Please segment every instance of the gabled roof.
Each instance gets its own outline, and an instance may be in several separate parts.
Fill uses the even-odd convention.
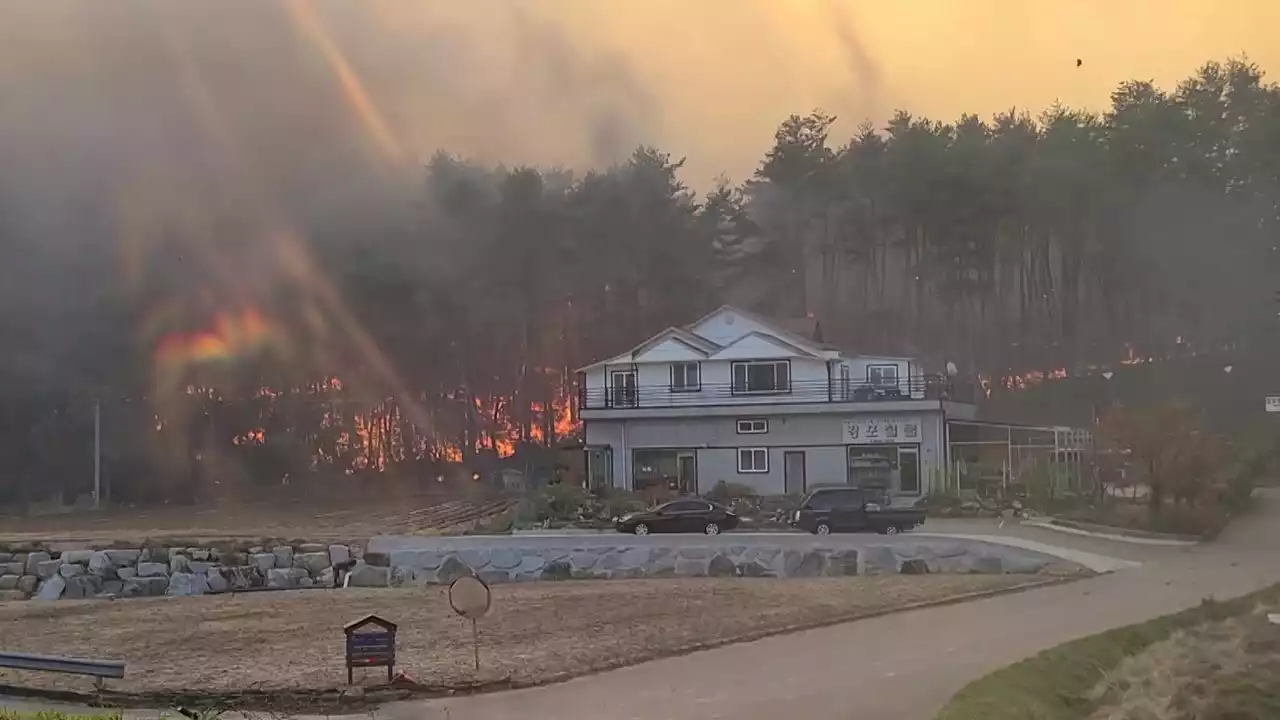
[[[593,363],[578,369],[577,372],[583,372],[600,366],[624,363],[632,361],[649,349],[666,340],[671,339],[684,345],[705,358],[722,348],[719,344],[696,334],[685,328],[675,327],[669,327],[646,340],[627,352],[611,358]]]
[[[731,343],[721,348],[721,352],[729,350],[736,346],[745,340],[753,337],[762,339],[781,348],[790,350],[800,355],[816,359],[820,359],[818,355],[798,345],[792,343],[785,339],[766,333],[758,331],[753,331],[745,334]]]
[[[690,329],[721,313],[728,311],[733,312],[767,327],[780,338],[801,348],[805,348],[808,353],[817,355],[823,348],[822,344],[811,338],[805,338],[783,327],[780,321],[766,317],[726,304],[704,315],[684,327]]]

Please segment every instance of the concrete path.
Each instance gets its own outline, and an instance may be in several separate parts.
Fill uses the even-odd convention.
[[[1280,499],[1273,495],[1261,499],[1258,511],[1236,521],[1214,544],[1178,549],[1116,544],[1114,550],[1140,555],[1140,565],[1088,580],[963,604],[895,614],[661,660],[539,688],[504,693],[388,704],[372,713],[381,720],[594,720],[605,715],[620,720],[775,720],[780,717],[873,718],[877,720],[928,720],[962,685],[993,670],[1064,641],[1189,607],[1209,596],[1228,598],[1256,590],[1280,579]],[[956,528],[1034,543],[1034,528],[992,529],[972,524]],[[1077,550],[1107,556],[1112,548],[1099,539],[1049,534],[1081,544]],[[31,708],[31,704],[0,701],[0,705]]]
[[[378,710],[378,719],[510,720],[536,718],[594,720],[604,713],[622,720],[775,720],[780,717],[874,718],[878,720],[928,720],[964,684],[988,672],[1068,640],[1189,607],[1210,596],[1224,598],[1242,595],[1280,580],[1280,499],[1262,498],[1258,511],[1236,521],[1216,543],[1159,555],[1137,567],[1084,581],[964,604],[896,614],[662,660],[540,688],[488,695],[392,704]]]

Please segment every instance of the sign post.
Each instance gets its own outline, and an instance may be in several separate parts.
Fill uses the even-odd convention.
[[[347,624],[343,629],[346,636],[346,662],[349,685],[353,683],[353,669],[357,667],[364,668],[385,666],[387,670],[387,683],[392,682],[395,662],[395,637],[397,625],[375,615],[369,615]]]
[[[455,613],[470,620],[472,626],[475,669],[478,673],[480,669],[477,620],[489,611],[491,604],[491,594],[489,586],[480,578],[470,575],[465,575],[456,579],[449,587],[449,602]]]
[[[1265,411],[1271,413],[1280,412],[1280,396],[1265,396]]]

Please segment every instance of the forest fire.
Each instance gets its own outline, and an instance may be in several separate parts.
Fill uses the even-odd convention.
[[[157,368],[166,372],[175,372],[188,365],[232,360],[260,351],[280,336],[276,327],[255,309],[251,308],[239,313],[220,312],[215,316],[209,328],[191,333],[171,333],[162,337],[157,344],[154,355]]]

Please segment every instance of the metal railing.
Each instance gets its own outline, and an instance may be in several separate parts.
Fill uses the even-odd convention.
[[[754,389],[740,383],[704,383],[697,388],[676,388],[669,385],[615,385],[607,387],[579,387],[579,409],[673,408],[736,404],[766,404],[770,405],[863,402],[869,403],[914,400],[949,400],[957,402],[974,402],[976,397],[971,385],[956,382],[945,376],[925,375],[885,382],[859,382],[838,380],[793,380],[780,389]]]
[[[125,663],[121,661],[101,660],[9,652],[0,652],[0,667],[13,669],[52,672],[93,676],[98,684],[105,678],[122,679],[125,675]]]

